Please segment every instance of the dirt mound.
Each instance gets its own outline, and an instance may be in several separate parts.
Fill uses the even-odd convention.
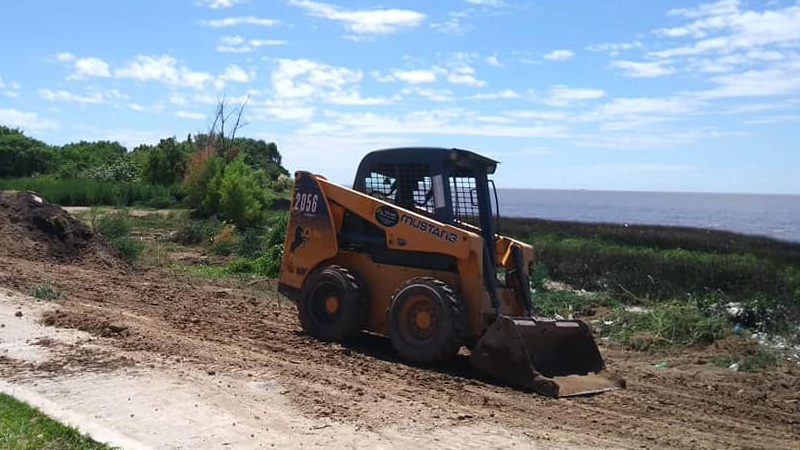
[[[95,235],[91,229],[59,206],[51,203],[32,192],[14,191],[1,191],[0,196],[0,256],[14,257],[34,261],[49,261],[90,265],[96,267],[123,267],[127,265],[122,254],[106,242],[101,236]]]

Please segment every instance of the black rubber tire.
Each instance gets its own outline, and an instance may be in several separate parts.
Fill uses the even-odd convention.
[[[365,325],[368,311],[366,299],[363,293],[361,284],[357,280],[356,276],[347,269],[336,265],[331,265],[319,269],[310,275],[304,284],[298,304],[299,319],[304,332],[320,340],[345,342],[352,339],[358,335]],[[338,307],[335,312],[331,313],[325,309],[325,300],[332,295],[338,299]]]
[[[462,302],[458,299],[451,287],[441,280],[430,277],[415,277],[400,285],[393,295],[389,311],[388,332],[393,346],[404,359],[420,365],[441,365],[451,360],[464,343],[467,329],[467,318]],[[428,333],[429,327],[422,331],[415,332],[411,314],[416,307],[415,303],[420,305],[425,304],[424,308],[433,313],[434,318],[430,319],[434,329],[428,336],[422,336]],[[427,296],[427,301],[419,299]]]

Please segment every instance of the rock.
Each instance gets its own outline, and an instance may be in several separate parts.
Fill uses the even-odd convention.
[[[16,311],[15,316],[17,317],[21,317],[23,316],[23,312],[21,311]]]

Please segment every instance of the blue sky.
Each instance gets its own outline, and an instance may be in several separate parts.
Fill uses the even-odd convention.
[[[307,169],[349,183],[362,154],[375,148],[412,145],[458,147],[479,151],[502,161],[496,177],[499,187],[785,193],[800,194],[800,1],[724,1],[580,0],[560,1],[481,0],[419,1],[200,0],[120,1],[5,0],[0,38],[0,123],[18,127],[54,145],[82,139],[116,139],[129,147],[207,130],[216,101],[224,95],[233,102],[247,101],[244,135],[276,141],[290,170]]]

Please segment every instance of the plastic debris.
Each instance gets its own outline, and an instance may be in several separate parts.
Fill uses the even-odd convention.
[[[655,363],[654,362],[653,367],[660,368],[668,368],[669,366],[667,362],[663,361],[661,362]]]

